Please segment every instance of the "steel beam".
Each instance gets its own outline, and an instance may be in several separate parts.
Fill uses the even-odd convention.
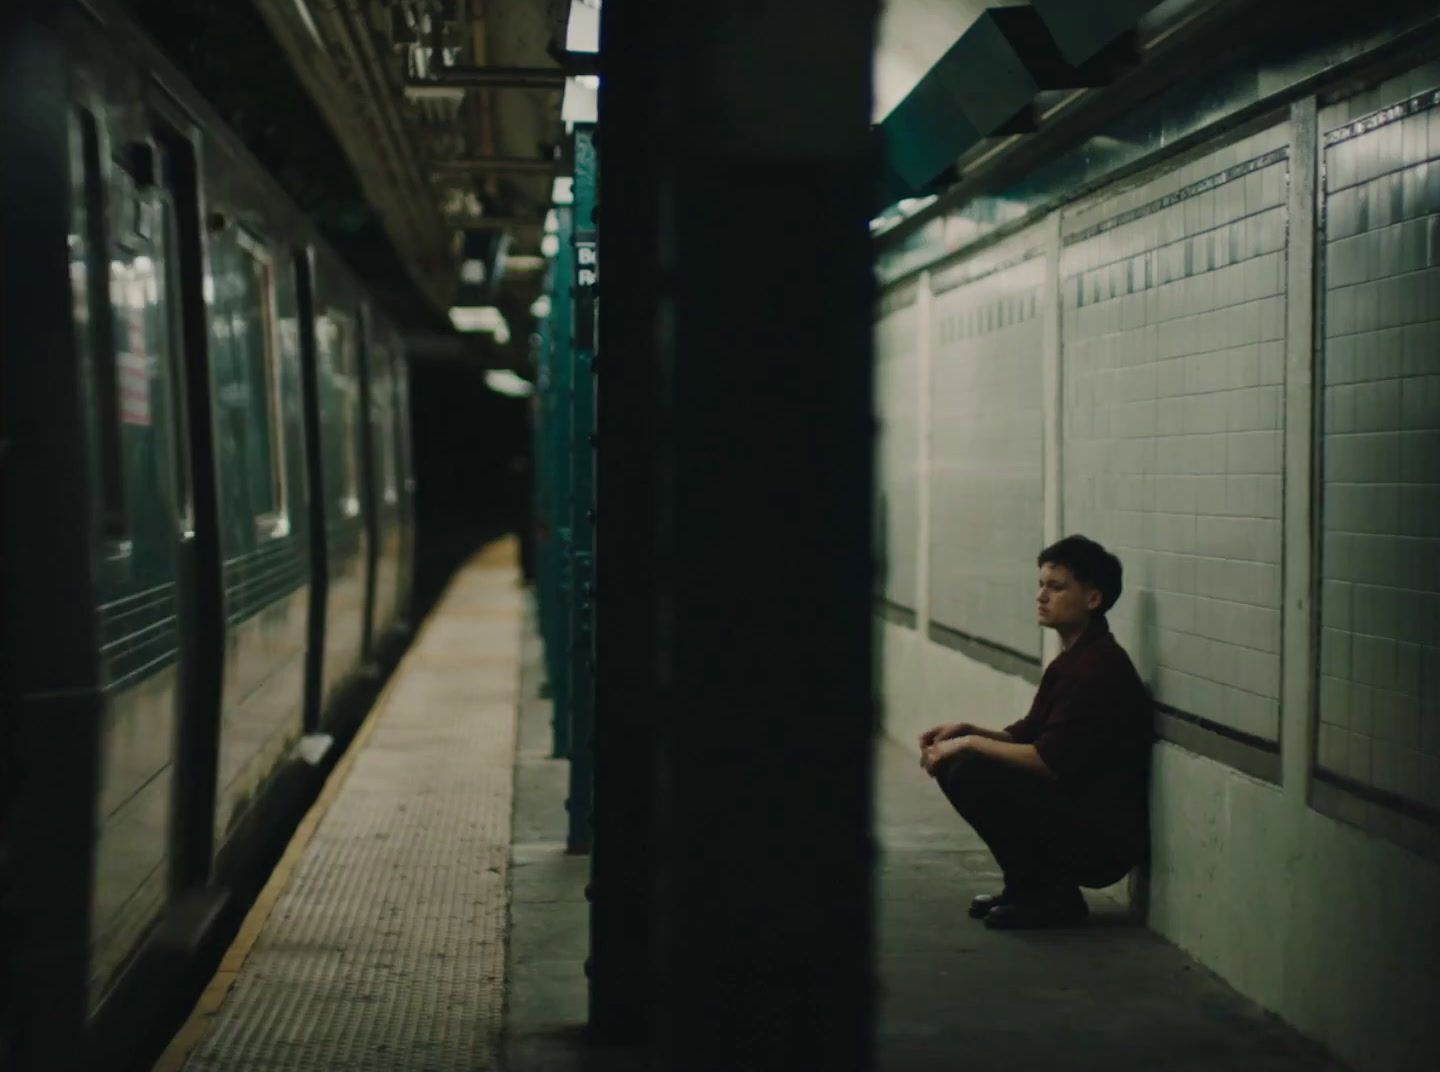
[[[462,226],[469,229],[506,229],[518,231],[529,231],[538,230],[543,227],[543,219],[536,219],[528,217],[504,216],[475,216],[465,213],[446,213],[445,218],[448,223],[455,226]],[[453,257],[450,262],[453,267]]]
[[[390,66],[391,56],[369,26],[367,6],[355,2],[312,4],[309,9],[323,46],[317,49],[311,29],[292,0],[256,0],[256,5],[296,73],[325,118],[352,164],[368,200],[375,206],[404,264],[432,308],[444,311],[453,281],[453,270],[444,266],[449,237],[423,169],[411,126],[406,122]]]
[[[447,172],[456,171],[478,173],[519,173],[550,174],[556,169],[556,162],[552,160],[517,157],[496,157],[486,158],[481,157],[433,161],[430,165],[432,171]]]
[[[544,67],[453,66],[441,68],[426,78],[408,78],[404,88],[420,90],[440,88],[485,88],[564,89],[566,74],[562,69]]]

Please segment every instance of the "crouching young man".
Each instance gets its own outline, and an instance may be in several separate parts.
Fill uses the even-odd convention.
[[[1152,718],[1150,699],[1128,656],[1110,633],[1105,615],[1121,594],[1122,567],[1118,559],[1093,540],[1072,534],[1039,554],[1038,622],[1058,633],[1063,651],[1047,666],[1028,715],[1001,731],[989,730],[965,722],[934,727],[921,735],[922,766],[935,778],[953,806],[989,846],[1005,878],[1002,892],[976,897],[969,914],[999,929],[1073,925],[1084,921],[1088,909],[1078,886],[1097,888],[1116,882],[1145,857],[1148,846],[1147,797]]]

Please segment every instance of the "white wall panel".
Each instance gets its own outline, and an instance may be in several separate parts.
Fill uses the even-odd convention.
[[[917,607],[918,588],[920,431],[919,427],[920,315],[916,281],[912,280],[889,290],[881,299],[875,331],[876,483],[876,544],[878,593],[893,606],[913,610]]]
[[[1378,114],[1322,133],[1323,263],[1322,439],[1321,657],[1318,709],[1317,761],[1320,768],[1366,788],[1381,790],[1440,814],[1440,92],[1432,88]]]
[[[1164,705],[1257,739],[1278,738],[1280,674],[1287,128],[1277,126],[1065,212],[1060,277],[1063,404],[1063,529],[1096,538],[1120,555],[1126,568],[1126,592],[1112,616],[1116,632]]]
[[[930,615],[935,623],[1039,661],[1042,638],[1034,616],[1035,556],[1044,544],[1043,310],[1048,269],[1043,234],[1034,228],[966,260],[937,270],[933,279],[930,492]]]
[[[1290,123],[1114,186],[1046,221],[1062,258],[1048,260],[1047,299],[1060,287],[1063,315],[1040,318],[1062,334],[1058,391],[1054,337],[1041,345],[1044,405],[1046,536],[1081,529],[1115,546],[1126,560],[1128,589],[1115,615],[1118,633],[1160,699],[1217,724],[1219,733],[1171,717],[1154,755],[1149,924],[1246,993],[1366,1072],[1413,1067],[1416,1054],[1435,1053],[1440,1024],[1431,1012],[1440,930],[1414,927],[1440,899],[1440,827],[1433,822],[1440,709],[1440,572],[1440,479],[1440,122],[1431,92],[1440,86],[1440,63],[1428,64],[1331,104],[1295,101]],[[881,684],[887,730],[912,748],[916,732],[947,717],[1003,726],[1027,707],[1035,685],[983,649],[883,623]],[[937,465],[979,427],[944,363],[958,344],[937,323],[932,435]],[[957,279],[981,284],[994,248],[935,268],[934,321],[968,298]],[[1284,639],[1283,754],[1235,741],[1231,729],[1273,738],[1277,652]],[[922,522],[964,537],[964,519],[948,497],[921,501]],[[952,575],[928,586],[941,605],[965,611],[965,590]],[[1255,754],[1283,760],[1283,779],[1247,767]],[[931,567],[955,565],[937,533]],[[951,471],[923,484],[925,493],[945,491]],[[1358,120],[1350,138],[1322,135]],[[1196,731],[1187,741],[1169,734],[1180,723]],[[1282,549],[1285,617],[1279,624]]]

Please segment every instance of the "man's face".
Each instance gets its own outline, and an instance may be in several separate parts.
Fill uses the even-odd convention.
[[[1037,597],[1037,614],[1039,625],[1059,629],[1084,626],[1092,614],[1098,610],[1103,600],[1102,593],[1096,588],[1079,582],[1068,567],[1047,562],[1040,567]]]

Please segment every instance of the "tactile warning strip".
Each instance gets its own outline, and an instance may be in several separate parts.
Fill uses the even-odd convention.
[[[376,721],[213,1020],[184,1067],[192,1072],[470,1072],[497,1066],[504,994],[506,888],[522,599],[513,566],[482,554],[458,574],[403,662],[372,719]]]

